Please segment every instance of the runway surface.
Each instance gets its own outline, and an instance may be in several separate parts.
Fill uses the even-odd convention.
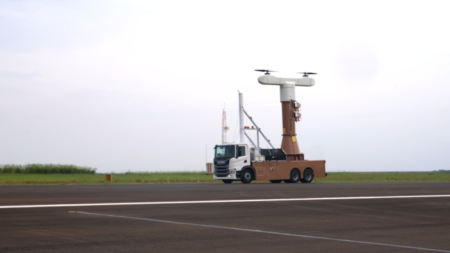
[[[450,182],[403,182],[399,183],[327,183],[305,184],[226,184],[126,185],[78,186],[0,186],[0,252],[307,252],[450,252]],[[79,206],[79,204],[97,204],[110,203],[106,206]],[[69,205],[64,207],[46,206],[60,204]],[[142,203],[136,205],[122,203]]]

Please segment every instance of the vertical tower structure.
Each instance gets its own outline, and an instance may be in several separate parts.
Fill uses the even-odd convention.
[[[229,130],[229,126],[228,128],[226,118],[226,113],[225,109],[223,109],[222,120],[222,144],[226,144],[227,142],[227,131]]]
[[[302,78],[284,78],[273,76],[272,77],[267,71],[266,74],[258,78],[258,82],[263,85],[275,85],[280,86],[280,101],[282,105],[282,119],[283,135],[281,147],[288,155],[301,155],[297,140],[295,122],[300,120],[301,116],[299,112],[300,104],[295,99],[295,86],[308,87],[314,86],[315,80],[306,76]],[[302,156],[298,157],[303,160]]]
[[[243,99],[243,95],[242,93],[238,91],[239,93],[239,118],[240,136],[240,143],[244,143],[244,116]]]

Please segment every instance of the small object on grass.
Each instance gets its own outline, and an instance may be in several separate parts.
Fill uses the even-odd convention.
[[[105,183],[108,181],[112,183],[113,182],[112,175],[113,174],[105,174]]]

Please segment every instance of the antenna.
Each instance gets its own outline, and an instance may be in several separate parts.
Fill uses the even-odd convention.
[[[224,103],[224,107],[222,115],[222,144],[226,144],[227,142],[227,132],[229,129],[228,125],[227,127],[226,116],[225,105]]]
[[[243,93],[240,93],[239,91],[239,126],[240,132],[239,130],[240,138],[240,143],[244,143],[244,116],[243,109]]]

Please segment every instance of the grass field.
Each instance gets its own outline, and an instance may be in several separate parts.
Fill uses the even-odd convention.
[[[340,182],[389,182],[412,181],[445,181],[450,182],[450,173],[436,172],[419,172],[397,173],[367,173],[345,172],[330,172],[326,178],[319,179],[315,179],[313,183]],[[105,183],[103,174],[0,174],[0,185],[77,185],[100,184],[112,184],[109,182]],[[169,173],[135,173],[113,174],[113,184],[155,184],[204,183],[223,183],[213,179],[212,175],[207,175],[203,172],[171,172]],[[255,183],[266,183],[269,181],[255,181]]]
[[[317,182],[382,182],[419,181],[450,181],[450,173],[446,172],[403,172],[369,173],[345,172],[330,172],[326,178],[316,179]]]
[[[110,182],[105,182],[105,178],[104,174],[0,174],[0,185],[62,185],[111,184]],[[113,174],[112,178],[113,180],[112,184],[151,184],[184,183],[215,183],[216,181],[212,179],[212,175],[207,175],[203,172],[173,172],[169,173],[135,173]]]

